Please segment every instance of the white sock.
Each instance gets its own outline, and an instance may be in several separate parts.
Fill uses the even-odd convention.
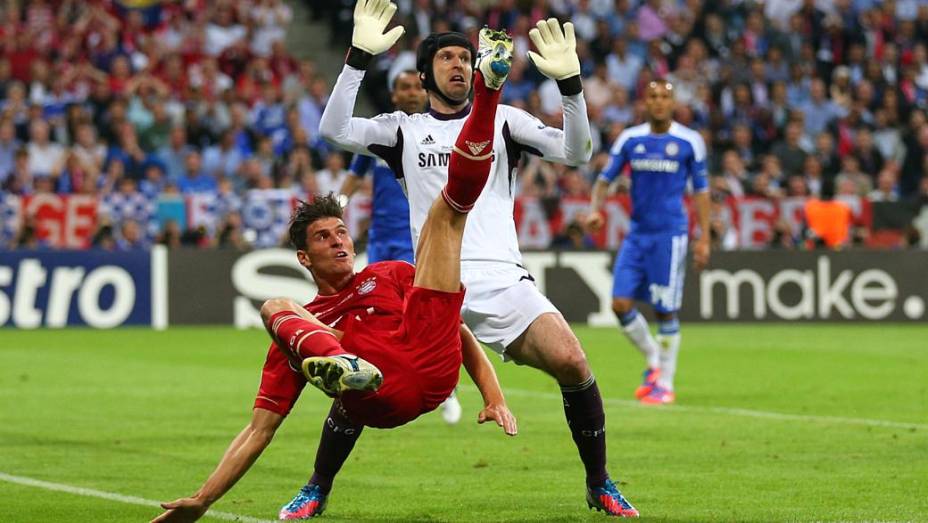
[[[649,329],[648,323],[642,315],[638,312],[632,321],[622,327],[622,330],[626,336],[644,356],[647,362],[648,368],[658,368],[660,364],[660,348]]]
[[[667,335],[658,334],[657,339],[661,347],[660,354],[660,373],[657,382],[659,386],[672,391],[674,387],[674,378],[677,365],[677,361],[681,340],[681,336],[678,332],[673,334]]]

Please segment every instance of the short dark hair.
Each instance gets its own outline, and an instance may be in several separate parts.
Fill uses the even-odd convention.
[[[390,87],[391,92],[396,90],[397,84],[401,76],[408,74],[418,78],[419,73],[414,69],[408,68],[399,72],[398,72],[394,78]]]
[[[330,217],[343,219],[343,212],[338,198],[333,192],[326,195],[314,195],[310,202],[300,201],[291,218],[289,229],[289,237],[291,245],[298,250],[306,250],[306,231],[311,224],[320,219]]]

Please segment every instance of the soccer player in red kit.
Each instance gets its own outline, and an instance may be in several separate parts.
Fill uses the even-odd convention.
[[[308,381],[336,399],[325,425],[341,429],[368,426],[384,428],[400,426],[437,407],[455,387],[462,361],[488,403],[477,420],[493,419],[510,435],[516,434],[516,422],[507,408],[490,362],[471,334],[461,325],[460,310],[465,292],[460,283],[460,253],[467,215],[485,186],[491,167],[496,106],[512,60],[508,49],[502,48],[484,58],[475,85],[474,106],[451,152],[448,183],[433,204],[422,231],[416,255],[417,268],[403,262],[379,262],[355,274],[353,245],[336,198],[330,195],[299,206],[289,231],[299,262],[311,272],[319,288],[319,296],[303,308],[289,299],[271,299],[262,306],[261,315],[274,342],[267,356],[251,422],[233,441],[215,470],[194,495],[161,505],[167,510],[154,522],[195,521],[242,477],[266,447]],[[294,519],[321,515],[326,499],[322,494],[302,504],[299,513],[282,511],[279,516]],[[324,463],[328,456],[317,455],[316,473],[329,487],[342,462]],[[346,457],[356,438],[342,441],[349,451],[334,453]],[[473,144],[484,145],[476,153]]]

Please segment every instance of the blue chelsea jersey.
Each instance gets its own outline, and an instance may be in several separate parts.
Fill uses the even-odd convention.
[[[626,164],[630,165],[631,175],[631,199],[632,203],[631,232],[652,233],[684,233],[688,231],[688,218],[683,199],[689,180],[695,193],[708,190],[705,143],[698,132],[673,121],[667,133],[659,134],[652,133],[649,123],[631,127],[622,132],[610,151],[610,161],[599,177],[610,183],[621,173]]]
[[[369,234],[370,241],[391,242],[404,242],[411,243],[411,237],[409,221],[409,206],[407,198],[399,182],[392,171],[383,160],[373,158],[369,156],[356,155],[350,169],[353,176],[364,177],[373,166],[373,189],[372,212]]]

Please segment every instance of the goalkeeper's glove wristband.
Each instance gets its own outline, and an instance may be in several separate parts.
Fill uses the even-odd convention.
[[[582,92],[582,85],[581,76],[580,74],[560,80],[556,80],[557,85],[563,97],[564,96],[569,96],[578,94]]]
[[[358,70],[366,70],[370,64],[374,57],[374,55],[368,52],[354,46],[351,46],[346,57],[346,64]]]

